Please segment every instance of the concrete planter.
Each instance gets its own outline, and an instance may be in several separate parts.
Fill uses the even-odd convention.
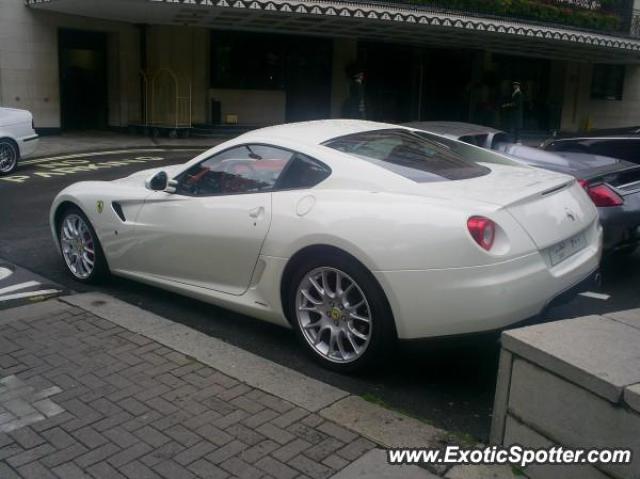
[[[507,445],[518,444],[530,447],[549,447],[555,445],[571,448],[632,448],[632,463],[627,465],[531,465],[525,472],[531,478],[557,479],[611,478],[640,479],[640,309],[599,316],[590,316],[518,329],[502,333],[502,347],[491,434],[491,443]]]

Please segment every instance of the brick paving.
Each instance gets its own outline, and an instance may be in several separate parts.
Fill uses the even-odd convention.
[[[71,308],[51,315],[12,321],[0,321],[0,478],[51,478],[58,479],[91,478],[136,479],[243,478],[322,479],[332,476],[374,447],[373,443],[342,427],[291,403],[251,387],[143,336],[136,334],[78,308]]]

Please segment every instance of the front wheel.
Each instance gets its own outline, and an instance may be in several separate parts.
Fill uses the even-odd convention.
[[[382,361],[394,346],[396,337],[393,319],[383,291],[369,271],[352,259],[339,255],[326,255],[307,261],[294,272],[288,298],[288,309],[289,317],[305,349],[323,366],[342,372],[351,372],[367,368]]]
[[[8,139],[0,139],[0,176],[12,173],[17,167],[20,155],[17,145]]]
[[[59,241],[62,255],[68,270],[76,280],[86,283],[94,283],[108,276],[108,268],[104,254],[94,229],[85,214],[78,207],[68,207],[63,213],[58,226]]]

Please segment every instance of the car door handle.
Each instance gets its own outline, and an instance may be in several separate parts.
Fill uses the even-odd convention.
[[[253,209],[249,212],[249,216],[252,218],[259,218],[263,212],[264,210],[264,208],[263,207],[260,207]]]

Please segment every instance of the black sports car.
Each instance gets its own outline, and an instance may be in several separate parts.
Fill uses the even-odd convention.
[[[606,156],[638,164],[640,164],[640,136],[629,134],[617,136],[589,136],[566,138],[556,138],[545,141],[541,146],[545,151],[559,152],[563,152],[584,153],[596,155]]]

